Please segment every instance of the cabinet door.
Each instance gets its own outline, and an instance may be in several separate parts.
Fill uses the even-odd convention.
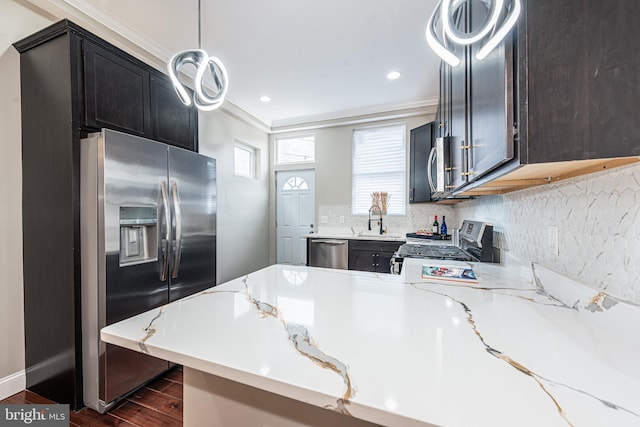
[[[450,70],[445,62],[441,61],[439,72],[439,98],[434,127],[434,138],[448,136],[449,129],[451,96],[450,91]]]
[[[385,241],[357,240],[349,240],[349,260],[348,264],[350,270],[368,271],[373,272],[390,273],[390,261],[392,256],[403,242]]]
[[[468,162],[468,179],[472,181],[514,157],[513,124],[513,67],[512,38],[508,37],[483,60],[476,59],[475,54],[482,46],[482,42],[471,45],[468,65],[469,107],[469,131],[467,156]],[[470,2],[470,31],[483,24],[488,17],[490,10],[484,2]]]
[[[453,43],[450,47],[460,59],[460,64],[454,68],[448,65],[444,66],[449,69],[450,75],[451,116],[449,129],[450,143],[451,177],[450,190],[458,189],[467,183],[467,174],[468,170],[467,157],[467,120],[468,116],[467,103],[468,98],[467,89],[467,73],[468,53],[465,47]],[[454,16],[454,21],[457,27],[462,31],[466,31],[467,25],[467,4],[464,2],[460,4]]]
[[[169,80],[163,76],[151,76],[151,111],[153,134],[153,139],[172,145],[188,149],[193,151],[197,151],[198,114],[196,109],[193,105],[188,107],[183,104],[178,97]]]
[[[369,250],[353,249],[349,249],[348,264],[349,270],[367,271],[374,272],[376,271],[376,265],[377,253]]]
[[[376,271],[382,273],[391,273],[391,259],[394,253],[392,252],[379,252],[378,255]]]
[[[428,180],[428,164],[429,156],[432,145],[432,140],[434,129],[434,123],[432,122],[411,130],[410,133],[410,178],[409,203],[431,202],[431,189]]]
[[[85,89],[85,115],[86,125],[93,128],[108,128],[142,136],[151,137],[149,72],[135,63],[85,39],[84,43]]]

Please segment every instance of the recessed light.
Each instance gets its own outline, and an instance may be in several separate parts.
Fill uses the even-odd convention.
[[[398,71],[392,71],[388,73],[386,77],[388,78],[386,79],[393,80],[398,79],[401,75],[402,74]]]
[[[269,96],[265,95],[261,96],[260,96],[259,100],[266,103],[271,101],[271,98]]]

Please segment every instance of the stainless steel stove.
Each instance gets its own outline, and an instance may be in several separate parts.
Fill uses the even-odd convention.
[[[448,244],[444,244],[446,241],[445,236],[423,236],[412,234],[407,234],[407,243],[401,245],[391,260],[391,273],[400,274],[404,258],[418,258],[461,261],[494,262],[493,247],[493,226],[483,222],[464,220],[459,232],[459,237]]]

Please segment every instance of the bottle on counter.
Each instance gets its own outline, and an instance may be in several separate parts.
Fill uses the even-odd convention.
[[[445,217],[443,214],[442,221],[440,228],[440,234],[446,236],[447,234],[447,226],[445,221]]]
[[[432,233],[435,235],[439,234],[440,230],[440,226],[438,222],[437,215],[434,217],[434,221],[432,225]]]

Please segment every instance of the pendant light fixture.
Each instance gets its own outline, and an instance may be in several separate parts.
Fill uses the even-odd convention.
[[[226,69],[223,64],[217,57],[208,55],[202,48],[201,36],[202,32],[201,27],[201,0],[198,0],[198,49],[181,51],[173,56],[168,63],[167,67],[169,75],[179,98],[185,105],[189,106],[193,102],[199,110],[208,111],[214,110],[220,107],[224,102],[228,87],[228,77]],[[197,70],[193,83],[194,89],[193,99],[178,77],[180,68],[187,64],[191,64],[195,66]],[[208,72],[212,78],[215,88],[213,93],[209,92],[205,85],[204,79]]]
[[[502,41],[515,25],[522,10],[521,0],[476,0],[484,3],[489,13],[488,17],[480,27],[469,33],[458,30],[454,23],[454,14],[465,0],[440,0],[429,19],[426,30],[426,38],[429,45],[439,57],[452,66],[458,66],[461,59],[448,47],[451,43],[464,46],[477,43],[489,36],[475,55],[478,60],[482,60]],[[441,34],[437,33],[439,24],[441,28]]]

